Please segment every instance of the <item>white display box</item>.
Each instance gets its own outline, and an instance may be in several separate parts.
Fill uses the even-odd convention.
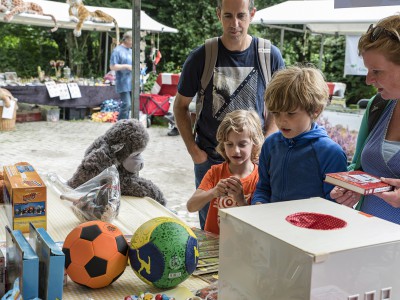
[[[321,198],[307,199],[252,206],[230,208],[220,210],[219,286],[219,298],[226,299],[307,300],[367,300],[400,299],[400,226],[359,212],[352,209]],[[287,216],[301,212],[309,212],[333,216],[347,222],[346,226],[340,229],[328,230],[320,230],[297,227],[285,220]]]

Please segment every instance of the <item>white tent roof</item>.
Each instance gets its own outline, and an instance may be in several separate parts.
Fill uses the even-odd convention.
[[[346,8],[334,9],[334,0],[312,0],[310,1],[288,1],[257,11],[252,21],[252,24],[279,25],[296,24],[305,24],[312,32],[322,33],[357,34],[364,33],[368,28],[371,23],[375,23],[380,19],[396,13],[400,11],[400,5],[396,6],[368,7]]]
[[[40,5],[45,13],[54,15],[60,28],[65,28],[74,29],[77,23],[70,21],[68,12],[69,6],[68,4],[51,1],[41,0],[28,0],[34,2]],[[116,19],[120,29],[132,29],[132,9],[123,9],[99,7],[89,6],[85,6],[89,11],[100,10],[110,15]],[[15,16],[11,22],[14,23],[39,26],[54,27],[54,22],[50,17],[24,13]],[[177,29],[169,27],[158,22],[151,18],[143,11],[141,11],[140,20],[140,29],[144,31],[178,33]],[[95,23],[90,21],[86,21],[83,26],[83,30],[104,31],[108,31],[114,27],[113,23],[108,24],[100,23]],[[0,12],[0,20],[3,20],[4,14]]]

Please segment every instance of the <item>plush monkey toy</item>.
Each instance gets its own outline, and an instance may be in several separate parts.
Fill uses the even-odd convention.
[[[160,189],[152,182],[139,176],[139,172],[143,167],[143,161],[141,154],[145,149],[149,140],[149,136],[147,130],[140,121],[132,118],[127,120],[121,120],[117,122],[101,136],[96,139],[87,149],[83,159],[72,177],[66,182],[70,187],[75,188],[101,173],[105,169],[113,165],[117,167],[120,181],[121,195],[140,197],[149,197],[155,200],[161,204],[166,206],[166,200]]]

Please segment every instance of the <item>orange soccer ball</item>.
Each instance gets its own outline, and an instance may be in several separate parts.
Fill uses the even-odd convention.
[[[70,232],[66,238],[62,250],[65,255],[65,268],[67,273],[71,280],[79,284],[92,288],[99,288],[107,286],[119,278],[123,273],[127,264],[129,245],[121,232],[115,225],[101,221],[91,221],[79,225]]]

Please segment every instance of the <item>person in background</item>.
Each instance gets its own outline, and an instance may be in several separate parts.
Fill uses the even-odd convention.
[[[311,66],[292,66],[275,73],[265,93],[265,103],[267,108],[273,115],[279,131],[266,138],[261,151],[259,165],[259,180],[251,204],[259,204],[301,199],[313,197],[320,197],[330,199],[329,194],[333,186],[324,182],[325,173],[346,171],[347,159],[343,149],[328,136],[326,130],[314,122],[326,106],[329,96],[328,87],[323,75],[319,70]]]
[[[168,112],[164,117],[169,121],[170,129],[167,133],[168,136],[177,136],[179,135],[179,131],[177,127],[176,126],[175,122],[175,118],[173,114],[173,113]]]
[[[116,72],[116,80],[115,82],[116,92],[120,94],[121,101],[120,112],[119,110],[118,120],[124,119],[128,119],[131,111],[131,106],[132,78],[132,31],[128,31],[123,34],[122,43],[116,47],[113,51],[111,55],[110,62],[110,69]]]
[[[259,153],[264,139],[260,120],[258,114],[254,111],[238,110],[227,114],[221,123],[217,132],[217,139],[218,143],[217,150],[225,160],[223,163],[211,166],[202,180],[199,186],[187,203],[187,208],[189,212],[193,212],[198,211],[207,204],[211,202],[206,220],[204,230],[219,234],[219,227],[218,210],[221,208],[249,205],[253,193],[258,179],[258,167],[257,165]]]
[[[171,101],[170,107],[168,112],[164,117],[168,120],[170,125],[170,129],[167,134],[169,136],[175,136],[179,135],[179,131],[176,125],[175,118],[173,112],[173,107],[175,99],[175,96],[172,102]],[[192,127],[194,126],[196,114],[196,105],[197,93],[192,99],[192,100],[189,106],[189,112],[191,117],[191,121]]]
[[[353,163],[349,166],[349,170],[362,170],[370,174],[381,177],[383,181],[395,186],[395,191],[365,196],[362,200],[360,194],[336,186],[331,193],[331,197],[342,204],[353,208],[358,202],[357,208],[366,213],[395,223],[400,224],[400,130],[400,107],[398,99],[400,99],[400,15],[396,14],[380,20],[375,27],[371,24],[367,32],[362,35],[359,41],[358,48],[359,54],[363,57],[364,63],[368,71],[366,78],[366,83],[377,88],[379,95],[386,101],[386,105],[373,128],[368,133],[368,117],[376,107],[368,108],[373,105],[374,96],[370,101],[360,127]]]
[[[203,45],[192,51],[185,62],[181,74],[174,106],[174,113],[177,127],[189,153],[194,163],[195,183],[197,188],[205,174],[212,165],[223,163],[223,158],[214,150],[217,145],[216,132],[220,123],[227,113],[237,109],[254,110],[259,114],[266,136],[277,130],[271,117],[264,109],[263,96],[266,86],[266,79],[264,78],[258,55],[258,39],[248,34],[248,29],[251,21],[255,14],[254,0],[218,0],[216,12],[223,29],[222,35],[218,40],[218,56],[216,64],[213,70],[213,75],[205,91],[204,99],[201,106],[198,99],[196,106],[202,107],[195,126],[195,134],[193,134],[192,125],[189,110],[189,106],[193,98],[201,89],[201,79],[205,65],[205,46]],[[285,66],[279,49],[272,44],[270,56],[270,61],[265,61],[266,65],[270,65],[271,73]],[[208,210],[208,203],[199,212],[200,227],[203,229]]]

